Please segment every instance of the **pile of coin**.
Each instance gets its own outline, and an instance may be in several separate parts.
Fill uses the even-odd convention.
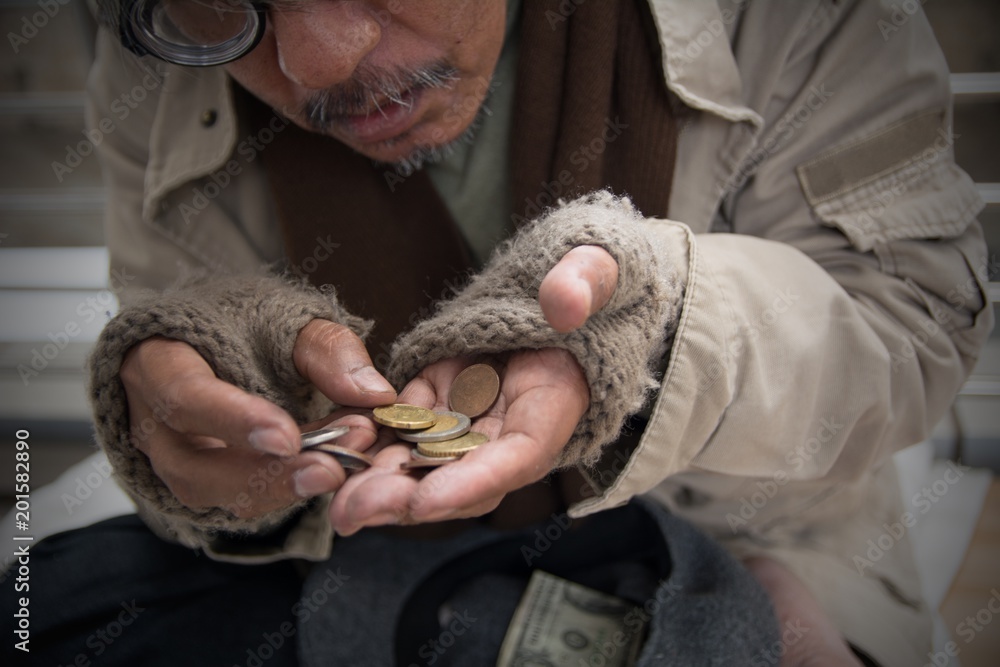
[[[417,445],[411,452],[411,461],[401,464],[401,468],[408,470],[412,469],[436,467],[456,460],[489,440],[486,435],[471,431],[472,419],[484,414],[493,406],[499,394],[499,376],[493,368],[486,364],[474,364],[461,371],[453,382],[449,394],[449,411],[438,411],[407,404],[393,404],[373,409],[373,420],[382,425],[394,428],[398,438]],[[365,454],[330,443],[348,432],[348,427],[333,427],[302,434],[302,449],[322,451],[332,455],[348,471],[364,469],[372,465],[372,458]]]
[[[405,404],[397,404],[375,408],[373,417],[376,422],[394,428],[398,437],[403,441],[415,443],[417,447],[410,451],[412,460],[400,466],[404,469],[435,467],[458,460],[462,456],[488,441],[487,435],[470,431],[472,420],[488,411],[495,402],[499,393],[499,377],[491,366],[484,364],[475,364],[463,370],[454,380],[449,395],[449,411],[433,411],[429,409]]]

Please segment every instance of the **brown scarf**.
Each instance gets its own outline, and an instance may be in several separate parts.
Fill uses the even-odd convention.
[[[511,158],[514,223],[532,218],[557,199],[604,188],[629,196],[645,216],[666,216],[675,155],[676,126],[660,68],[661,58],[646,0],[604,0],[577,5],[560,0],[527,0],[522,8],[521,39],[512,132]],[[391,340],[429,314],[432,302],[448,295],[472,265],[471,252],[425,172],[401,180],[338,142],[289,125],[260,153],[274,194],[289,260],[316,285],[333,284],[348,310],[377,322],[367,345],[377,367],[384,368]],[[238,103],[252,132],[272,120],[274,112],[247,94]]]

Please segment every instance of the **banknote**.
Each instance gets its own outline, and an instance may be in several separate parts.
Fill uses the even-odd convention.
[[[501,648],[497,663],[497,667],[626,667],[636,662],[645,632],[644,615],[633,613],[635,605],[621,599],[563,579],[536,569],[515,612]]]

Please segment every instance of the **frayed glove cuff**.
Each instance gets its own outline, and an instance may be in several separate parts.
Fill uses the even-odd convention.
[[[120,485],[135,499],[145,519],[155,519],[162,532],[190,546],[204,546],[208,534],[215,531],[255,532],[280,523],[298,509],[301,504],[255,519],[240,519],[222,508],[192,509],[182,505],[152,469],[150,461],[132,442],[132,437],[148,437],[150,430],[162,427],[160,418],[150,424],[130,424],[127,399],[119,374],[126,354],[134,345],[157,335],[191,344],[210,365],[220,379],[279,405],[300,423],[322,417],[332,405],[295,370],[292,352],[300,330],[315,318],[342,323],[363,337],[371,325],[347,313],[339,304],[333,291],[321,291],[301,281],[261,275],[223,276],[199,276],[188,279],[165,293],[149,292],[122,309],[105,327],[89,360],[91,400],[97,439],[106,453]]]
[[[440,305],[438,312],[398,340],[393,349],[388,378],[400,387],[422,369],[439,360],[464,355],[505,353],[522,349],[561,348],[572,353],[584,371],[590,390],[590,407],[577,426],[557,465],[595,464],[602,446],[616,439],[627,416],[640,410],[658,383],[654,375],[676,329],[683,295],[680,272],[663,266],[643,232],[641,218],[628,199],[601,192],[561,205],[524,229],[497,250],[486,267],[456,297]],[[545,276],[568,251],[583,244],[603,247],[618,262],[618,285],[608,304],[577,330],[564,334],[556,332],[546,321],[538,301],[538,289]]]

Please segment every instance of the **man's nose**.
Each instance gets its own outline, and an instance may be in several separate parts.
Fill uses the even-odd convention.
[[[336,0],[320,0],[296,7],[272,12],[270,17],[275,35],[279,65],[287,78],[302,87],[319,90],[343,83],[350,78],[361,61],[381,40],[381,28],[375,16],[361,3]]]

